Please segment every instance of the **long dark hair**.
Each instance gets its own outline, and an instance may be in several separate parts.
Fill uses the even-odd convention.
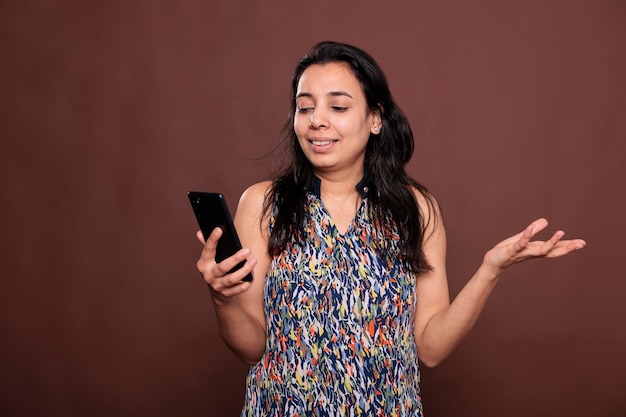
[[[314,176],[313,168],[301,149],[293,128],[296,109],[295,97],[301,75],[311,65],[335,62],[348,64],[363,89],[369,111],[379,113],[382,120],[382,131],[376,136],[371,135],[366,148],[365,167],[373,181],[368,194],[370,214],[385,227],[396,228],[400,237],[401,257],[406,266],[417,274],[431,269],[422,251],[422,246],[426,225],[413,192],[413,187],[421,193],[432,208],[433,200],[425,187],[414,180],[405,172],[405,166],[412,156],[414,148],[413,133],[405,115],[393,100],[385,74],[373,58],[361,49],[347,44],[326,41],[316,44],[300,61],[296,67],[292,79],[291,112],[279,136],[279,154],[282,164],[265,199],[264,214],[268,215],[273,209],[277,209],[268,245],[269,255],[276,255],[285,249],[287,242],[302,240],[302,225],[305,217],[306,189],[312,183]]]

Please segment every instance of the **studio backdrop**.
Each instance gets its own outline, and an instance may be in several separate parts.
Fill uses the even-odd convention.
[[[448,265],[451,297],[456,295],[478,266],[486,250],[541,216],[551,221],[542,239],[558,229],[589,242],[584,250],[553,262],[538,261],[516,266],[504,274],[472,333],[444,363],[433,369],[422,367],[424,415],[453,417],[590,416],[617,417],[626,415],[626,361],[624,249],[626,104],[626,3],[608,0],[500,1],[493,0],[264,2],[244,1],[8,1],[0,2],[0,216],[1,226],[0,353],[0,414],[4,416],[150,416],[237,416],[243,403],[246,366],[231,354],[220,339],[208,290],[194,266],[202,247],[195,237],[197,227],[186,194],[190,190],[223,192],[233,213],[244,188],[271,175],[275,139],[290,110],[289,84],[294,65],[315,42],[328,39],[351,43],[371,52],[386,72],[393,94],[412,124],[417,146],[407,171],[431,190],[442,206],[448,237]]]

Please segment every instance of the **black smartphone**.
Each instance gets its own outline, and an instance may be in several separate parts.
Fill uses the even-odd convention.
[[[242,248],[228,208],[224,197],[221,193],[189,191],[188,196],[196,218],[205,240],[209,237],[214,228],[219,227],[222,229],[223,233],[217,244],[215,261],[220,262],[229,257]],[[241,268],[246,263],[243,261],[234,267],[229,272],[233,272]],[[242,281],[252,281],[252,275],[248,274]]]

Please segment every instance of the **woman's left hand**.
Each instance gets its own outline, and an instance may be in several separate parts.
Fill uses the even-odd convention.
[[[546,219],[542,218],[533,222],[523,231],[499,243],[485,254],[483,262],[484,266],[494,269],[496,276],[509,266],[528,259],[539,258],[557,258],[584,247],[586,243],[583,239],[563,240],[564,232],[559,229],[548,241],[531,241],[532,237],[547,227],[548,223]]]

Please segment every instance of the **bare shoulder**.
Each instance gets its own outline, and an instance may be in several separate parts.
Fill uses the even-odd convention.
[[[434,195],[429,192],[420,190],[414,187],[411,188],[425,221],[433,220],[441,217],[441,210],[438,202]]]
[[[272,182],[270,181],[263,181],[252,185],[245,189],[241,196],[239,200],[239,207],[242,208],[261,208],[263,204],[265,197],[271,186]]]
[[[245,189],[240,198],[237,209],[237,217],[243,217],[247,218],[249,222],[255,223],[260,221],[263,213],[263,208],[265,197],[271,186],[272,182],[270,181],[264,181],[252,185]]]
[[[440,206],[434,195],[428,192],[412,188],[413,193],[418,204],[425,230],[425,242],[431,242],[439,240],[438,238],[443,237],[445,241],[445,229]]]

